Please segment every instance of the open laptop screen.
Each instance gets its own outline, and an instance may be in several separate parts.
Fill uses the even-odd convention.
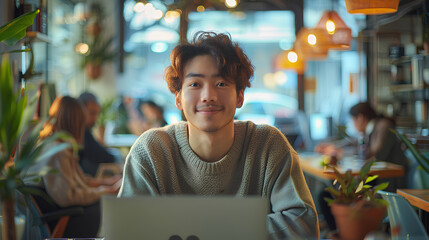
[[[102,209],[103,213],[102,220],[103,237],[107,240],[126,239],[237,239],[267,239],[266,220],[268,210],[268,203],[266,199],[259,197],[245,197],[247,198],[216,196],[205,197],[201,196],[163,196],[157,197],[141,196],[129,198],[116,198],[112,196],[103,196],[102,201]]]

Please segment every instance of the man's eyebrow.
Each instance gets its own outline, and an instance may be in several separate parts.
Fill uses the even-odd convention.
[[[206,75],[198,73],[189,73],[184,77],[187,78],[195,77],[199,77],[203,78],[207,76]],[[219,77],[222,75],[218,73],[216,74],[214,74],[210,77]]]

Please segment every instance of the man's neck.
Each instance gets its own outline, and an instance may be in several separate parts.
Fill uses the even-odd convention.
[[[219,160],[227,154],[233,144],[234,140],[234,125],[233,120],[231,123],[219,130],[214,132],[206,132],[196,128],[188,123],[188,140],[191,148],[203,161],[210,162],[215,162]]]

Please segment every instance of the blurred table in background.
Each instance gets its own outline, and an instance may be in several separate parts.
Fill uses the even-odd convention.
[[[400,195],[406,198],[410,203],[412,205],[427,212],[429,212],[429,189],[398,189],[397,192]]]
[[[422,222],[428,233],[429,235],[429,189],[399,189],[398,188],[397,193],[407,199],[410,203],[412,205],[418,208],[419,208],[419,216]]]
[[[317,153],[309,152],[299,153],[300,164],[303,172],[322,179],[329,180],[335,180],[335,175],[333,170],[327,168],[322,165],[324,156]],[[404,168],[401,166],[396,164],[384,162],[376,162],[371,168],[370,175],[378,175],[380,179],[383,178],[389,178],[400,177],[404,175]],[[354,157],[345,157],[340,160],[337,167],[339,171],[345,173],[348,169],[352,169],[352,175],[359,175],[360,169],[363,165],[363,161],[359,160]]]

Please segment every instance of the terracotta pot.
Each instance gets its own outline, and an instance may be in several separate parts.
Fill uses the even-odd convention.
[[[386,206],[380,207],[370,206],[366,205],[361,207],[341,204],[331,204],[331,211],[335,218],[340,237],[343,240],[363,240],[368,233],[377,229],[382,221],[386,214]]]
[[[86,63],[85,69],[87,76],[92,79],[96,79],[100,77],[102,72],[101,66],[95,64],[89,63],[87,65]]]
[[[101,32],[101,27],[99,23],[97,22],[93,22],[89,23],[86,27],[86,31],[88,35],[93,36],[98,36]]]

